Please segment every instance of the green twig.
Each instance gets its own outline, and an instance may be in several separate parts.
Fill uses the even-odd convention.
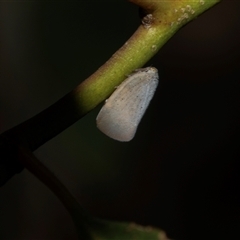
[[[94,108],[111,94],[114,90],[126,77],[130,73],[137,68],[142,67],[149,59],[153,57],[166,42],[170,38],[184,25],[221,0],[130,0],[134,3],[145,9],[145,15],[142,20],[142,23],[130,39],[101,67],[87,79],[78,86],[71,92],[50,107],[39,114],[5,133],[8,137],[29,147],[32,152],[43,144],[70,126]]]

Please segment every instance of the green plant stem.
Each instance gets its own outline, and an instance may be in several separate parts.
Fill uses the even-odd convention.
[[[111,94],[114,90],[126,77],[130,73],[137,68],[142,67],[149,59],[153,57],[166,42],[170,38],[184,25],[215,4],[220,0],[157,0],[129,0],[132,2],[144,8],[147,15],[143,19],[143,23],[126,43],[101,67],[93,74],[72,91],[57,102],[42,112],[23,123],[13,128],[4,134],[6,134],[17,142],[28,146],[32,152],[70,126],[94,108]]]

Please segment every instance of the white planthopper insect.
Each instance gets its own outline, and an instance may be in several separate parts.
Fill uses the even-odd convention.
[[[153,97],[158,84],[158,70],[153,67],[148,67],[135,70],[128,78],[121,83],[113,93],[106,101],[105,104],[100,111],[96,119],[97,126],[103,133],[112,138],[119,141],[126,142],[131,140],[134,136],[136,132],[138,126],[150,102]]]

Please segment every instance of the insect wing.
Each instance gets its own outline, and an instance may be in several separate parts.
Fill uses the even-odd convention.
[[[108,136],[116,140],[121,141],[130,141],[134,136],[136,132],[138,125],[148,106],[153,96],[155,91],[158,84],[158,76],[157,69],[150,67],[138,70],[127,78],[114,92],[106,102],[100,111],[97,117],[97,127],[104,133]]]

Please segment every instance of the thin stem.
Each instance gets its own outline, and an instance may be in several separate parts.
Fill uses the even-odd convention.
[[[92,239],[90,229],[90,224],[94,221],[92,217],[84,210],[78,201],[60,180],[43,164],[27,149],[19,146],[18,151],[19,160],[25,167],[27,169],[33,174],[53,192],[62,203],[69,213],[76,227],[77,232],[80,238],[81,239],[90,240]]]
[[[70,192],[58,178],[43,164],[27,149],[22,147],[19,147],[19,159],[22,164],[33,174],[51,190],[59,199],[71,215],[72,216],[79,212],[82,218],[82,222],[86,222],[89,216],[88,215],[81,206],[77,199],[73,196]]]

